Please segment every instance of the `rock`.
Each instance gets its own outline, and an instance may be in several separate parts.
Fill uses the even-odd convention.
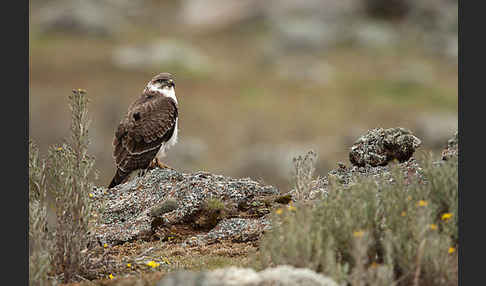
[[[405,162],[412,156],[415,151],[421,144],[421,140],[413,135],[410,130],[403,128],[391,128],[387,129],[377,128],[369,131],[355,142],[351,148],[349,156],[350,161],[353,165],[361,167],[368,165],[375,167],[378,166],[384,166],[396,158],[399,162]]]
[[[395,29],[387,23],[380,23],[371,21],[367,21],[362,24],[356,27],[353,31],[353,38],[355,42],[359,45],[364,47],[375,48],[380,48],[384,47],[397,46],[400,39],[399,33],[398,35]]]
[[[204,73],[210,71],[209,58],[195,47],[187,43],[172,39],[165,39],[152,42],[147,44],[139,45],[122,46],[114,50],[113,55],[113,63],[117,66],[124,69],[143,70],[147,68],[157,68],[161,66],[167,66],[185,70],[196,73]]]
[[[261,13],[259,7],[261,2],[257,0],[236,1],[218,0],[185,0],[181,2],[181,8],[179,12],[179,18],[182,23],[188,26],[191,31],[204,31],[204,32],[220,30],[234,26],[258,17]]]
[[[94,209],[102,210],[98,215],[91,232],[91,241],[102,245],[106,243],[110,245],[118,244],[139,239],[150,240],[157,236],[164,235],[173,231],[173,227],[183,225],[192,230],[206,230],[207,234],[197,238],[203,243],[220,239],[233,239],[237,241],[243,241],[252,240],[258,237],[268,224],[266,215],[270,212],[264,202],[272,201],[281,196],[279,190],[272,186],[265,186],[248,178],[236,179],[204,172],[198,172],[190,174],[181,173],[175,170],[156,168],[147,172],[144,177],[136,177],[135,179],[111,189],[97,188],[93,191]],[[269,201],[268,196],[274,198]],[[214,204],[207,204],[212,200]]]
[[[319,1],[314,0],[308,1],[272,1],[265,1],[264,12],[266,21],[272,33],[267,44],[267,50],[277,52],[274,56],[285,55],[289,53],[300,54],[298,53],[307,54],[310,52],[317,52],[334,46],[347,40],[352,30],[355,20],[351,15],[355,16],[359,14],[359,2],[350,0],[336,1],[331,0]]]
[[[349,155],[352,166],[348,167],[342,162],[337,163],[338,167],[329,171],[326,177],[319,177],[309,183],[309,199],[318,199],[326,195],[331,184],[336,183],[345,186],[349,186],[355,183],[359,179],[365,177],[385,178],[386,181],[392,182],[391,168],[387,165],[396,158],[398,165],[403,174],[405,182],[409,182],[413,179],[423,180],[422,169],[412,156],[416,148],[421,145],[421,141],[410,132],[412,131],[402,128],[393,128],[387,129],[379,128],[375,128],[360,137],[352,146]],[[289,192],[294,198],[298,196],[298,190],[295,188]]]
[[[38,16],[38,26],[41,33],[60,32],[106,37],[112,35],[123,22],[123,17],[118,13],[113,13],[113,7],[109,3],[101,1],[84,0],[82,1],[58,1],[50,2],[39,9]]]
[[[169,199],[162,202],[162,203],[158,205],[154,208],[152,208],[149,214],[153,217],[159,217],[166,213],[170,212],[177,209],[178,207],[177,201],[173,199]]]
[[[458,131],[456,131],[451,139],[448,140],[447,147],[442,152],[442,160],[447,160],[452,157],[456,157],[460,154],[458,152],[459,144]]]
[[[159,286],[191,286],[195,285],[214,286],[286,286],[294,285],[311,286],[337,286],[338,284],[332,279],[305,268],[296,268],[287,265],[272,267],[256,273],[253,269],[245,268],[230,267],[206,272],[192,272],[184,271],[169,274],[155,285]]]
[[[157,283],[156,286],[192,286],[201,285],[199,286],[207,285],[211,285],[201,283],[206,280],[206,273],[202,272],[180,271],[177,272],[168,274],[165,278]]]
[[[394,20],[400,20],[405,18],[412,8],[412,1],[406,0],[364,0],[364,7],[367,14],[371,17],[379,19]]]
[[[223,220],[214,227],[209,233],[197,236],[198,240],[207,243],[211,243],[222,240],[226,240],[230,239],[234,242],[239,242],[254,241],[260,238],[264,231],[270,229],[270,222],[267,216],[265,216],[257,219],[231,218]]]

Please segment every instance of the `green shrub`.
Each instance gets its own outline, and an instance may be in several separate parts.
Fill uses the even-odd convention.
[[[285,211],[275,215],[271,230],[265,234],[258,259],[261,267],[283,264],[288,264],[298,267],[307,267],[330,276],[341,283],[346,282],[352,285],[457,285],[457,206],[458,179],[457,158],[435,166],[430,159],[422,164],[425,183],[417,180],[404,180],[404,173],[397,167],[392,168],[393,184],[383,179],[365,178],[353,185],[345,187],[338,184],[331,185],[327,197],[311,206],[296,205],[296,211]]]
[[[65,283],[72,281],[82,274],[86,258],[83,252],[87,245],[88,222],[90,217],[89,192],[93,186],[89,179],[95,159],[87,154],[89,141],[88,134],[89,121],[87,117],[87,106],[88,100],[83,90],[74,90],[68,98],[72,116],[71,125],[71,136],[68,141],[60,146],[50,146],[46,160],[39,160],[37,148],[31,142],[29,153],[29,205],[30,223],[29,242],[33,251],[30,256],[31,285],[41,285],[45,282],[49,269],[53,270],[52,274],[61,275]],[[57,223],[56,228],[49,233],[47,231],[47,193],[54,194]],[[48,235],[53,238],[49,240]]]
[[[89,141],[88,134],[89,121],[87,117],[87,108],[88,100],[83,90],[74,90],[68,98],[72,116],[71,121],[71,136],[68,143],[56,148],[52,147],[48,150],[47,167],[47,187],[55,193],[57,222],[56,235],[56,246],[54,260],[55,269],[63,273],[65,282],[71,281],[75,276],[80,274],[85,261],[81,251],[86,248],[87,242],[88,223],[90,214],[89,201],[89,193],[93,186],[89,179],[95,159],[87,154]]]

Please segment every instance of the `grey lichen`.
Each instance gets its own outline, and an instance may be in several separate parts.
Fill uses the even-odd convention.
[[[252,203],[256,201],[262,201],[264,197],[281,195],[278,189],[272,186],[266,186],[247,178],[234,178],[203,172],[197,172],[190,174],[182,173],[172,169],[161,169],[157,168],[147,172],[145,176],[133,180],[109,190],[102,188],[93,188],[93,203],[95,208],[103,211],[93,225],[92,240],[101,244],[107,243],[109,245],[118,244],[136,239],[150,239],[159,228],[169,228],[174,225],[183,224],[195,229],[202,227],[210,229],[227,217],[234,217],[239,215],[236,211],[240,205],[249,206],[248,210],[242,211],[241,215],[253,217],[262,217],[265,213],[253,211]],[[218,212],[214,219],[207,220],[208,214],[207,209]]]
[[[356,141],[351,148],[349,159],[353,165],[361,167],[369,165],[374,167],[379,166],[385,166],[391,161],[395,159],[402,163],[410,159],[415,151],[421,144],[421,140],[412,134],[411,130],[399,127],[397,128],[390,128],[388,129],[378,128],[370,130]]]
[[[458,156],[459,148],[459,144],[458,131],[456,131],[451,139],[448,140],[447,147],[442,152],[442,160],[447,160],[452,157],[457,156]]]

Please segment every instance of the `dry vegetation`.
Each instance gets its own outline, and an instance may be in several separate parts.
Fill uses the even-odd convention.
[[[458,285],[458,259],[457,255],[458,231],[458,158],[441,163],[438,167],[430,159],[423,161],[425,181],[416,180],[407,182],[398,168],[393,171],[393,183],[372,179],[365,179],[347,188],[334,184],[327,197],[313,206],[304,203],[275,216],[274,227],[263,240],[258,260],[262,267],[285,264],[309,268],[330,276],[340,282],[345,282],[351,285]]]
[[[83,273],[86,258],[83,254],[87,244],[88,222],[90,218],[90,207],[88,201],[88,194],[93,185],[87,178],[91,175],[94,159],[86,153],[89,145],[88,130],[89,123],[87,111],[88,100],[84,90],[73,90],[73,94],[69,96],[69,104],[72,116],[71,125],[71,136],[67,142],[59,146],[50,146],[47,159],[41,160],[38,156],[38,151],[33,142],[30,143],[29,159],[30,224],[33,232],[29,239],[31,246],[31,256],[30,267],[32,271],[31,281],[44,281],[52,268],[52,274],[66,282],[71,281]],[[47,223],[47,193],[52,194],[55,199],[55,205],[57,222],[55,229],[48,230]]]

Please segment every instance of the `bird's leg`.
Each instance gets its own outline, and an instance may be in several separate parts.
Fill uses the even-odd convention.
[[[147,169],[149,170],[154,169],[157,165],[156,158],[154,158],[150,163]]]
[[[147,173],[148,169],[139,169],[138,172],[138,177],[142,177]]]
[[[173,169],[173,170],[175,169],[165,164],[156,157],[150,163],[147,169],[148,170],[154,169],[156,167],[163,169]]]
[[[158,167],[163,169],[165,168],[174,170],[175,169],[171,167],[162,162],[156,157],[155,160],[157,162],[155,162]]]

